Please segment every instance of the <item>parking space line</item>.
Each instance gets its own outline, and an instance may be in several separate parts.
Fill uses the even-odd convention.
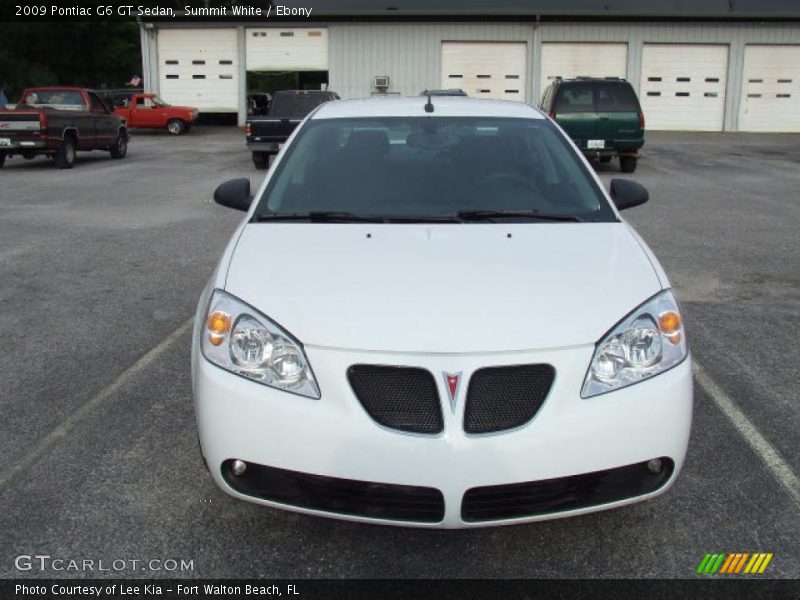
[[[790,466],[775,448],[759,431],[753,423],[736,404],[711,377],[705,369],[693,358],[693,370],[695,379],[710,398],[735,427],[751,448],[763,462],[775,478],[785,487],[798,509],[800,509],[800,479]]]
[[[126,385],[140,372],[145,369],[159,357],[172,344],[191,327],[194,318],[189,318],[176,329],[124,371],[107,386],[86,402],[40,440],[18,461],[0,474],[0,495],[11,488],[19,478],[23,475],[35,464],[54,446],[63,439],[84,420],[92,414],[105,401]]]

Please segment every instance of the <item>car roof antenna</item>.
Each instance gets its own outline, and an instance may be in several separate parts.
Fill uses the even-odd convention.
[[[433,113],[434,111],[434,107],[431,101],[431,96],[429,93],[427,96],[427,102],[424,106],[424,108],[425,112],[429,113]]]

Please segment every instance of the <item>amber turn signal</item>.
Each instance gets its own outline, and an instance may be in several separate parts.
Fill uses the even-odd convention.
[[[663,333],[669,335],[678,332],[682,324],[681,318],[679,314],[673,311],[669,311],[662,314],[659,318],[659,328]]]
[[[668,311],[659,316],[659,328],[673,345],[679,344],[681,340],[680,330],[682,325],[682,321],[680,315],[676,312],[672,311]]]
[[[231,323],[230,315],[220,311],[215,311],[208,316],[207,322],[207,326],[209,330],[209,340],[212,345],[219,346],[223,341],[226,335],[230,331]]]
[[[207,322],[209,331],[218,334],[224,334],[228,332],[230,328],[230,316],[223,312],[219,311],[215,311],[209,315]]]

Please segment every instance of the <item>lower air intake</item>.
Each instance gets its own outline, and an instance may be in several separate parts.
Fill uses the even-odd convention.
[[[647,468],[647,462],[567,477],[521,483],[473,488],[467,491],[463,497],[461,514],[464,521],[478,522],[546,515],[600,505],[632,498],[657,491],[669,480],[674,470],[674,463],[670,458],[661,457],[661,471],[654,473]]]
[[[380,519],[426,523],[438,523],[444,518],[444,499],[442,493],[434,488],[351,480],[303,473],[250,463],[240,476],[233,473],[233,460],[226,460],[221,467],[223,478],[236,491],[246,495],[291,506],[339,514]]]

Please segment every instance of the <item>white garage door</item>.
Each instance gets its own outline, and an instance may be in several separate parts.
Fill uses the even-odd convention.
[[[525,101],[527,82],[527,47],[526,43],[482,42],[442,42],[442,69],[441,88],[461,88],[470,96],[479,98],[502,99]]]
[[[302,71],[328,71],[328,43],[327,30],[320,28],[309,29],[295,28],[291,29],[271,28],[253,28],[246,31],[246,52],[247,56],[246,67],[248,71],[275,71],[279,70]]]
[[[739,113],[739,129],[743,131],[767,131],[800,132],[800,45],[788,46],[747,45],[745,49],[742,94]]]
[[[640,98],[648,129],[666,130],[721,131],[723,126],[728,50],[727,45],[651,44],[645,44],[643,49],[641,87]]]
[[[625,78],[627,74],[627,44],[621,43],[543,43],[541,54],[541,71],[540,92],[543,94],[547,86],[557,78],[566,79],[581,77],[614,77]]]
[[[160,94],[168,103],[194,106],[205,112],[238,112],[238,50],[236,29],[226,29],[193,29],[189,30],[163,29],[158,32],[158,43]]]

